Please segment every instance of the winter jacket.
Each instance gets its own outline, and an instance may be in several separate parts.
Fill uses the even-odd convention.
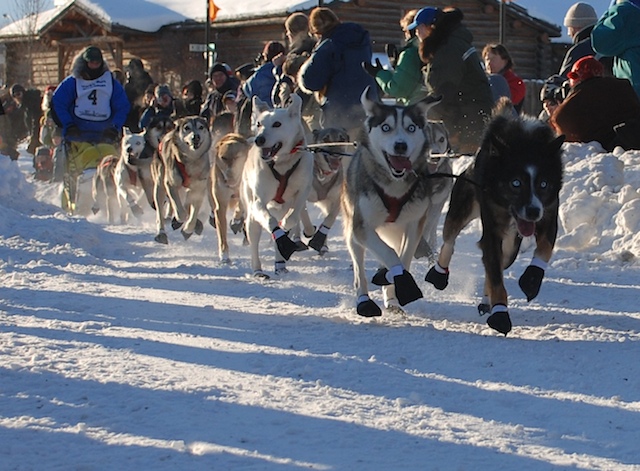
[[[521,77],[514,73],[511,68],[505,70],[501,73],[507,81],[510,90],[511,100],[518,113],[522,107],[526,93],[526,86]]]
[[[141,116],[139,123],[139,129],[146,129],[149,124],[154,118],[159,117],[174,118],[174,105],[172,101],[170,106],[165,107],[157,106],[151,106],[145,109]]]
[[[602,63],[605,68],[605,75],[612,75],[612,65],[613,61],[611,57],[605,57],[599,54],[594,51],[591,42],[591,32],[593,29],[594,25],[591,25],[579,31],[573,38],[573,45],[566,53],[562,64],[559,71],[559,74],[566,78],[569,71],[570,72],[575,62],[582,57],[593,55]]]
[[[380,87],[383,93],[398,100],[401,104],[406,105],[412,104],[421,100],[427,96],[427,92],[424,86],[422,74],[422,68],[423,64],[420,58],[418,49],[419,41],[418,37],[412,37],[400,51],[394,71],[382,70],[376,74],[376,81]]]
[[[616,77],[627,79],[631,82],[636,92],[640,97],[640,33],[640,8],[628,1],[613,5],[606,11],[594,27],[591,33],[591,40],[594,51],[605,56],[613,56],[613,73]]]
[[[252,96],[256,96],[262,101],[272,107],[273,106],[272,97],[272,93],[274,86],[276,83],[276,77],[274,74],[274,64],[270,61],[269,61],[258,68],[245,82],[242,86],[242,90],[245,96],[252,100]]]
[[[55,90],[52,97],[52,103],[56,118],[62,127],[65,139],[72,141],[80,141],[96,143],[104,140],[103,133],[108,130],[114,129],[119,132],[124,124],[130,109],[130,104],[122,85],[114,79],[106,63],[104,63],[98,77],[92,80],[86,78],[86,63],[79,54],[74,61],[71,75],[64,79]],[[80,135],[68,135],[69,126],[77,126]],[[84,91],[93,90],[89,93],[78,95],[78,91]],[[108,100],[108,104],[100,105],[103,99]]]
[[[308,60],[303,64],[298,75],[298,84],[303,91],[320,97],[322,112],[321,123],[323,127],[341,127],[349,131],[360,127],[364,120],[364,113],[360,100],[362,93],[368,85],[377,91],[374,79],[362,68],[362,63],[371,61],[372,53],[370,35],[360,24],[346,22],[339,24],[325,37],[319,42]]]
[[[233,91],[237,94],[240,83],[236,77],[229,76],[222,86],[218,89],[216,89],[209,93],[202,107],[200,115],[210,121],[225,110],[224,104],[222,98],[227,91]]]
[[[613,77],[593,77],[576,85],[550,118],[550,122],[558,134],[565,134],[567,142],[585,142],[598,141],[606,150],[611,150],[615,134],[614,126],[627,121],[640,117],[640,100],[627,80]]]
[[[490,114],[493,103],[492,92],[478,53],[472,45],[473,38],[471,33],[461,22],[463,16],[461,10],[455,10],[444,12],[436,25],[437,35],[425,39],[420,46],[421,57],[427,64],[423,69],[427,90],[434,95],[442,95],[442,101],[431,109],[430,118],[443,120],[451,136],[454,147],[461,152],[474,152],[480,144],[485,124],[485,120]]]

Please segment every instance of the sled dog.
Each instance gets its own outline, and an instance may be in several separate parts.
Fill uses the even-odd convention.
[[[229,209],[233,210],[233,218],[230,225],[231,229],[236,233],[242,230],[244,219],[244,212],[240,203],[240,187],[243,171],[250,145],[241,134],[230,133],[221,138],[216,145],[214,152],[214,161],[211,171],[211,194],[213,202],[213,210],[215,218],[215,225],[218,237],[219,259],[225,263],[230,263],[227,238],[227,213]]]
[[[420,240],[414,258],[428,257],[431,262],[436,263],[437,229],[444,206],[450,196],[453,183],[452,178],[444,175],[451,175],[452,167],[449,154],[451,150],[448,131],[442,121],[429,120],[428,131],[430,144],[429,167],[431,174],[442,174],[441,178],[433,178],[433,194],[431,198],[431,208],[427,215],[423,236]]]
[[[97,167],[93,179],[92,191],[93,201],[92,211],[96,215],[104,204],[109,224],[115,224],[115,214],[120,213],[120,223],[124,223],[126,219],[126,202],[121,200],[123,191],[127,196],[125,185],[121,173],[126,172],[138,163],[145,147],[145,138],[143,133],[131,133],[126,127],[120,146],[120,155],[110,155],[103,158]],[[137,207],[137,195],[132,194],[129,202]],[[134,209],[134,214],[139,215],[141,211],[136,214]],[[136,170],[132,170],[136,176]]]
[[[211,144],[211,136],[205,119],[197,116],[179,118],[175,124],[175,128],[167,133],[161,141],[159,149],[159,158],[153,160],[152,175],[154,183],[154,202],[156,210],[156,221],[157,233],[154,240],[161,243],[169,243],[164,226],[164,201],[168,199],[173,217],[172,226],[175,230],[183,224],[182,235],[186,240],[195,232],[201,235],[203,228],[202,222],[198,219],[198,214],[209,185],[210,167],[208,152]]]
[[[443,290],[448,283],[450,261],[452,257],[456,237],[469,222],[479,216],[482,224],[482,234],[479,244],[485,271],[484,296],[478,308],[481,315],[488,314],[487,322],[490,327],[506,336],[513,326],[507,308],[507,294],[504,285],[502,272],[515,261],[523,237],[535,236],[536,244],[532,261],[519,279],[519,285],[529,302],[539,293],[545,270],[552,254],[557,233],[558,199],[562,183],[562,144],[565,136],[556,137],[548,125],[532,118],[510,116],[508,106],[496,110],[485,132],[482,143],[474,161],[455,182],[443,230],[443,242],[436,265],[429,270],[426,279],[438,289]]]
[[[386,105],[371,98],[372,93],[369,87],[362,94],[361,100],[366,116],[361,141],[347,169],[342,198],[344,234],[353,263],[354,281],[357,297],[357,314],[366,317],[381,316],[382,310],[369,296],[364,264],[365,250],[369,249],[384,266],[373,276],[372,284],[383,286],[385,307],[395,310],[401,310],[398,305],[403,306],[422,297],[422,292],[409,272],[411,261],[424,228],[434,190],[433,181],[430,177],[428,158],[430,144],[428,134],[427,112],[431,107],[440,102],[441,98],[427,97],[422,101],[407,107]]]
[[[258,98],[253,96],[253,120],[256,124],[257,131],[244,168],[241,194],[243,207],[246,213],[246,225],[251,253],[251,266],[255,277],[266,279],[270,278],[262,269],[259,253],[259,242],[263,228],[272,235],[275,242],[275,274],[287,273],[286,262],[297,248],[296,243],[291,240],[285,231],[300,228],[300,215],[305,205],[312,184],[313,172],[313,157],[306,147],[306,143],[301,114],[301,97],[292,93],[292,100],[287,108],[272,109]]]
[[[342,158],[354,149],[349,145],[345,144],[344,146],[329,146],[325,148],[319,147],[313,149],[314,157],[313,183],[309,194],[308,201],[317,204],[325,216],[320,226],[316,228],[311,221],[306,206],[301,215],[304,236],[311,237],[307,245],[323,255],[328,250],[326,244],[327,235],[335,222],[340,211],[340,198],[344,174]],[[313,144],[350,142],[349,136],[345,130],[340,128],[326,128],[312,131]]]

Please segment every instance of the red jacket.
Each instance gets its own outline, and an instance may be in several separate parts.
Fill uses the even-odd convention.
[[[526,91],[526,85],[520,77],[514,73],[512,69],[506,69],[502,74],[505,78],[509,86],[511,95],[511,100],[514,106],[518,106],[522,103],[525,97]]]

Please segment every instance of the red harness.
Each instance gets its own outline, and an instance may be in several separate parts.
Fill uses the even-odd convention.
[[[382,188],[373,181],[373,185],[378,195],[379,196],[388,212],[388,215],[385,222],[391,223],[396,221],[403,207],[411,198],[414,192],[417,187],[418,181],[416,181],[409,190],[409,191],[400,198],[392,197],[386,194]]]
[[[290,177],[296,169],[302,159],[298,159],[298,161],[283,175],[281,174],[275,169],[275,165],[273,161],[269,162],[269,167],[273,175],[279,183],[276,194],[272,200],[282,205],[284,202],[283,195],[286,190],[288,183]],[[300,151],[304,142],[305,141],[301,140],[291,149],[290,154],[294,154]]]

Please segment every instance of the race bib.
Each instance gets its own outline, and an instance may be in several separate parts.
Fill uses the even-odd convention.
[[[107,70],[102,76],[94,80],[86,80],[79,78],[76,79],[76,91],[77,97],[75,103],[74,114],[79,118],[85,120],[98,122],[108,120],[111,116],[111,110],[110,101],[113,91],[113,81],[111,72]]]

